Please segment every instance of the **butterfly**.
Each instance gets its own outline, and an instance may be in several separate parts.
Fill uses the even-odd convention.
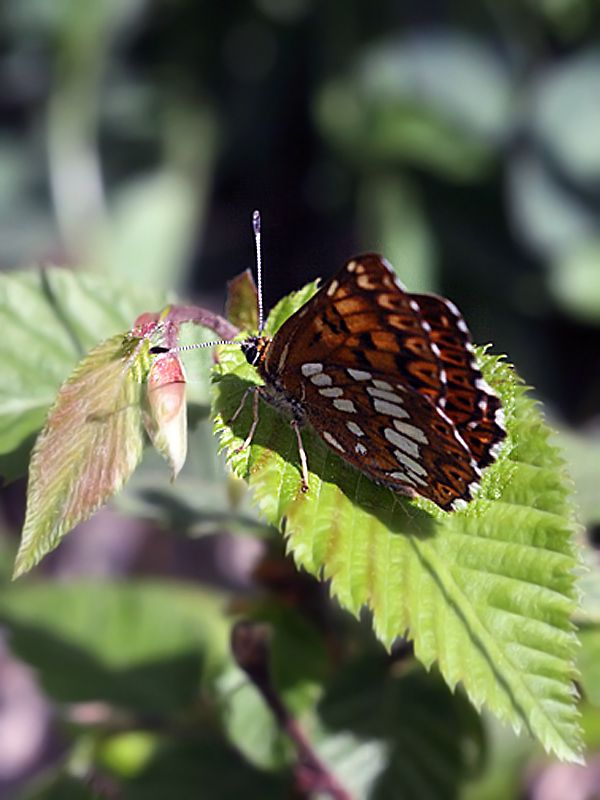
[[[259,212],[253,214],[258,276],[259,333],[242,341],[241,350],[264,384],[247,390],[229,424],[238,417],[250,392],[254,392],[254,417],[247,437],[238,451],[250,445],[259,420],[259,396],[289,418],[297,436],[304,492],[309,489],[309,468],[300,430],[309,424],[335,453],[375,482],[409,498],[424,497],[448,512],[464,507],[476,494],[483,470],[497,458],[506,435],[504,412],[500,400],[485,380],[478,365],[468,327],[453,302],[433,295],[409,293],[399,280],[389,262],[374,252],[352,258],[270,337],[263,334],[262,277]],[[220,341],[178,348],[201,347],[232,343]],[[153,353],[169,352],[169,347],[151,347]]]
[[[333,451],[372,480],[410,498],[421,495],[448,511],[461,508],[475,496],[483,469],[495,460],[506,435],[502,403],[481,375],[466,323],[454,303],[433,295],[408,293],[384,258],[373,253],[352,258],[270,337],[261,335],[248,337],[240,347],[264,383],[255,394],[254,421],[244,446],[250,442],[258,421],[257,395],[292,419],[300,450],[304,488],[308,488],[308,468],[300,431],[309,424]]]

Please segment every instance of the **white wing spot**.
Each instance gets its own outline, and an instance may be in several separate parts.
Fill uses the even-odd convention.
[[[416,313],[420,313],[420,307],[418,303],[413,299],[411,299],[409,303],[410,306],[412,310]]]
[[[380,389],[376,387],[368,386],[366,390],[373,397],[378,398],[389,401],[389,402],[402,404],[404,400],[393,392]]]
[[[467,502],[461,498],[457,498],[451,503],[451,507],[454,511],[458,511],[463,510],[468,506]]]
[[[445,369],[441,369],[439,373],[439,378],[441,383],[443,384],[447,384],[447,374]]]
[[[501,441],[496,443],[490,448],[490,454],[494,459],[498,457],[503,448],[505,439]]]
[[[468,487],[469,492],[471,496],[472,497],[477,494],[481,490],[481,486],[479,482],[475,481],[473,481]]]
[[[373,401],[374,408],[378,413],[389,416],[403,418],[409,418],[410,414],[405,409],[398,405],[376,398]]]
[[[475,387],[480,390],[489,394],[493,393],[491,388],[487,382],[484,378],[480,377],[475,380]]]
[[[339,286],[339,281],[337,280],[332,280],[326,292],[327,296],[332,297],[335,293],[337,290]]]
[[[317,386],[324,387],[331,386],[333,382],[331,377],[323,373],[317,373],[312,375],[310,379],[313,384]]]
[[[458,309],[456,305],[451,301],[446,299],[445,302],[446,307],[462,322],[462,318]]]
[[[355,435],[359,437],[364,436],[365,432],[362,430],[358,424],[352,421],[346,423],[349,430]]]
[[[365,455],[368,451],[366,447],[362,444],[360,442],[355,444],[355,452],[359,455]]]
[[[438,346],[435,342],[431,342],[430,345],[432,351],[438,358],[441,356],[441,352]]]
[[[428,438],[422,430],[408,423],[395,419],[393,424],[396,429],[415,440],[424,444],[428,444],[429,442]]]
[[[412,472],[411,477],[418,480],[417,476],[420,475],[426,477],[428,472],[418,463],[405,453],[400,450],[395,450],[394,454],[399,462]]]
[[[374,379],[373,378],[372,384],[377,388],[386,391],[392,391],[393,389],[392,385],[385,381]]]
[[[384,428],[384,436],[390,443],[395,445],[410,456],[417,458],[419,457],[419,449],[417,443],[403,436],[395,430],[391,428]]]
[[[411,472],[410,474],[406,473],[390,473],[393,475],[409,474],[408,475],[409,478],[412,484],[416,483],[422,486],[427,486],[427,481],[422,478],[416,474]]]
[[[398,472],[394,471],[394,472],[389,473],[389,477],[393,478],[393,479],[402,481],[403,482],[410,483],[414,485],[415,481],[406,473]]]
[[[421,326],[426,332],[430,333],[432,329],[428,322],[424,321],[421,321]]]
[[[322,436],[328,444],[340,451],[344,453],[345,451],[344,447],[327,431],[323,431]]]
[[[346,266],[347,271],[351,273],[355,271],[357,266],[357,262],[353,260],[351,260]]]
[[[359,381],[366,380],[372,380],[372,374],[366,371],[349,368],[348,367],[347,371],[350,376],[355,380]]]
[[[322,372],[324,366],[320,363],[306,363],[301,366],[301,371],[304,376],[308,378],[318,373]]]
[[[335,399],[333,402],[334,407],[339,410],[350,413],[356,413],[357,410],[352,401],[347,399]]]
[[[354,422],[346,422],[346,426],[350,432],[357,436],[363,436],[366,434],[361,427]]]
[[[331,388],[325,388],[319,389],[319,394],[325,397],[334,398],[343,396],[343,390],[338,387],[333,387]]]

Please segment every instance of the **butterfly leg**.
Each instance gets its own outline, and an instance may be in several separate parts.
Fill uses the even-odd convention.
[[[255,387],[250,387],[245,390],[240,403],[237,409],[233,415],[227,420],[227,424],[233,423],[242,410],[245,404],[246,399],[248,395],[253,389]]]
[[[248,435],[244,441],[234,452],[238,453],[247,448],[253,439],[254,433],[258,424],[258,399],[259,391],[258,387],[250,387],[245,391],[240,404],[233,416],[229,419],[229,423],[233,423],[243,408],[247,397],[250,392],[253,392],[253,421]]]
[[[291,424],[296,434],[298,445],[301,464],[302,476],[302,491],[307,492],[309,488],[308,475],[308,467],[306,453],[304,449],[299,425],[298,421],[294,419]]]

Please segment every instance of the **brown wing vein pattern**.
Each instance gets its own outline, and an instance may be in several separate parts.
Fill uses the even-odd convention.
[[[373,480],[407,496],[422,495],[449,511],[471,500],[484,468],[494,461],[505,435],[501,403],[483,378],[475,360],[470,334],[461,314],[451,302],[432,295],[409,294],[381,256],[370,254],[352,259],[303,306],[284,323],[271,340],[251,339],[243,351],[265,381],[264,397],[270,402],[292,412],[298,421],[308,421],[334,451]]]

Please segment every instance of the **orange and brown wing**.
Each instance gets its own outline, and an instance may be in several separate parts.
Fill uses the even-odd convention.
[[[480,469],[495,459],[495,449],[504,438],[500,402],[487,386],[476,363],[468,329],[457,309],[447,301],[428,295],[410,295],[379,256],[371,254],[351,260],[276,332],[263,365],[269,378],[279,380],[287,395],[301,404],[310,422],[331,447],[373,479],[405,494],[427,496],[443,508],[450,508],[456,500],[469,500],[480,475]]]

